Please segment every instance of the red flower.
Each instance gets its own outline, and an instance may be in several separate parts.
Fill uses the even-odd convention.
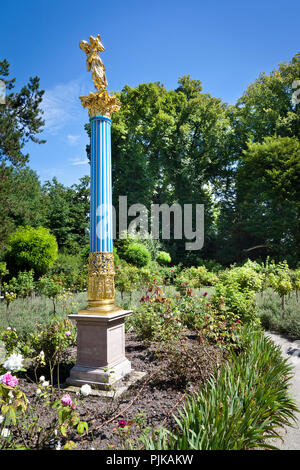
[[[206,297],[208,293],[206,291],[203,295],[203,297]]]
[[[118,421],[118,427],[119,427],[123,428],[127,426],[127,424],[126,420],[121,419],[121,420]]]

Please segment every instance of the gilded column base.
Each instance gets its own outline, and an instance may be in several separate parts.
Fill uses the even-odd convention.
[[[107,300],[97,301],[89,300],[88,303],[88,307],[85,309],[79,311],[78,314],[87,315],[108,315],[112,313],[116,313],[121,311],[124,309],[114,304],[114,301]]]
[[[79,314],[88,315],[107,315],[119,312],[123,310],[121,307],[115,305],[114,301],[115,299],[114,276],[115,275],[114,268],[114,258],[112,252],[90,252],[89,257],[88,282],[88,307],[78,312]]]

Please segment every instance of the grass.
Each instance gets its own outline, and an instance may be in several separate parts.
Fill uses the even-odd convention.
[[[271,289],[269,288],[262,295],[261,293],[257,294],[256,299],[262,325],[265,329],[285,334],[296,339],[300,339],[300,298],[298,302],[296,294],[292,293],[286,297],[285,304],[285,311],[282,310],[282,305],[280,296]]]
[[[9,312],[6,311],[6,305],[4,301],[1,301],[0,306],[0,326],[16,328],[19,335],[25,339],[29,334],[35,330],[35,325],[38,324],[46,325],[53,316],[53,304],[51,300],[44,296],[36,296],[23,299],[17,299],[10,304]],[[57,310],[56,317],[61,318],[65,318],[68,314],[75,313],[81,308],[85,307],[87,302],[87,292],[82,293],[67,295],[64,299],[57,301]]]

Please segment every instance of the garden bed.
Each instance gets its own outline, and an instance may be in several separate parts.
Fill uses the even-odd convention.
[[[179,382],[170,369],[164,367],[163,359],[157,360],[153,344],[145,344],[138,340],[134,333],[126,333],[126,356],[130,361],[134,370],[147,372],[141,381],[131,386],[119,399],[114,399],[89,395],[84,400],[78,407],[81,419],[89,424],[89,434],[82,437],[71,432],[68,437],[76,443],[76,449],[80,450],[93,448],[98,450],[117,449],[122,449],[125,443],[125,439],[135,439],[135,449],[142,445],[137,440],[141,432],[140,427],[158,428],[162,424],[171,428],[174,427],[175,422],[172,416],[183,402],[185,397],[185,392],[195,390],[204,383],[211,373],[218,360],[222,360],[222,354],[213,346],[206,346],[203,351],[205,365],[197,382],[186,384]],[[36,394],[37,386],[33,379],[32,370],[19,379],[20,389],[24,392],[30,402],[36,402]],[[44,408],[41,403],[35,410],[39,417],[39,423],[45,429],[58,413],[48,407]],[[61,381],[65,380],[76,358],[76,348],[68,348],[69,364],[61,364]],[[200,347],[194,334],[187,334],[186,343],[189,348]],[[118,424],[120,420],[124,420],[130,425],[125,429],[130,431],[124,437],[120,436],[125,432]],[[65,393],[64,389],[54,392],[56,400]],[[56,449],[59,440],[55,440],[50,444],[50,448]],[[70,392],[72,399],[76,397],[75,393]],[[209,348],[210,362],[207,356],[208,352],[207,347]],[[43,369],[40,373],[48,374]]]

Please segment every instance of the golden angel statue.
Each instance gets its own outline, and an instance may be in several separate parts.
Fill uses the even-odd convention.
[[[88,72],[92,71],[92,77],[95,87],[100,91],[106,89],[108,85],[105,73],[105,67],[99,55],[99,52],[103,52],[105,50],[101,40],[99,33],[96,38],[90,35],[90,44],[84,40],[80,41],[79,47],[86,53],[87,59],[86,58],[87,68]]]
[[[87,70],[92,72],[92,78],[97,92],[92,92],[87,96],[79,97],[84,108],[88,108],[90,117],[98,115],[102,115],[110,118],[113,112],[119,111],[121,104],[116,96],[108,94],[106,89],[108,85],[105,73],[105,67],[98,53],[105,50],[98,33],[97,37],[90,36],[90,43],[84,40],[79,42],[80,49],[86,53]]]

